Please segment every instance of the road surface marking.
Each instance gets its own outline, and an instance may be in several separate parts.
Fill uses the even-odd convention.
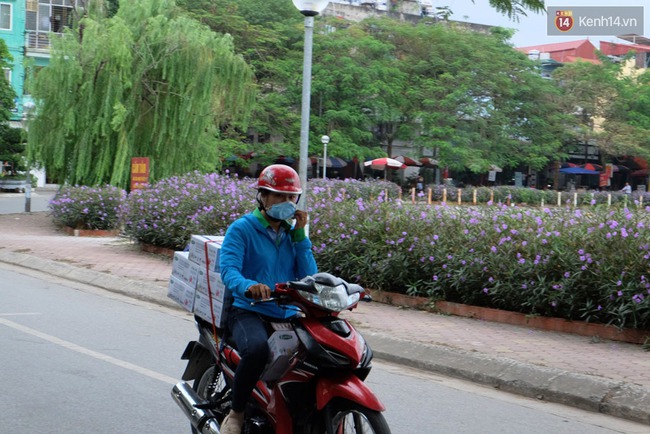
[[[38,331],[3,318],[0,318],[0,323],[19,331],[42,339],[59,346],[94,358],[114,365],[146,376],[150,378],[162,381],[172,385],[176,384],[179,380],[134,364],[106,355],[58,338]]]

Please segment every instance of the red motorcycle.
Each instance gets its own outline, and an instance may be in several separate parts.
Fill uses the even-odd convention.
[[[279,324],[269,340],[272,356],[246,407],[243,434],[390,434],[390,429],[382,413],[384,406],[364,382],[371,369],[372,351],[361,336],[348,321],[337,317],[341,311],[354,309],[360,300],[371,300],[361,286],[349,283],[328,273],[318,273],[300,280],[277,285],[271,299],[257,302],[271,302],[298,307],[301,313],[292,319]],[[196,317],[199,339],[189,343],[181,358],[189,361],[181,381],[173,387],[172,396],[190,420],[193,433],[219,434],[220,424],[230,409],[231,384],[240,357],[232,342],[210,323]],[[193,380],[192,387],[185,381]],[[280,337],[272,343],[275,334]]]

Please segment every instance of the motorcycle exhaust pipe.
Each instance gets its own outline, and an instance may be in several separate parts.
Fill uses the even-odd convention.
[[[202,434],[220,434],[220,426],[216,419],[206,411],[195,407],[195,405],[203,401],[196,393],[186,382],[179,382],[172,388],[172,397],[177,404],[183,411],[195,429]]]

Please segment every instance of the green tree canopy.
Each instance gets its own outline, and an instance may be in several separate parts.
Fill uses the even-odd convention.
[[[11,116],[11,111],[14,107],[14,102],[16,95],[10,83],[5,78],[4,73],[0,79],[0,124],[7,122]],[[12,69],[12,64],[13,58],[10,53],[6,44],[5,40],[0,38],[0,67],[4,72],[4,69]]]
[[[566,120],[558,109],[556,91],[552,82],[541,78],[533,63],[507,43],[509,33],[498,28],[493,35],[485,35],[452,26],[400,23],[390,20],[382,19],[366,21],[361,26],[377,41],[392,47],[383,64],[384,75],[374,79],[367,93],[375,95],[374,102],[382,102],[379,130],[388,145],[387,131],[392,131],[401,139],[412,139],[419,147],[437,150],[438,159],[444,164],[457,169],[467,168],[475,172],[486,172],[491,164],[508,167],[527,165],[539,169],[555,157],[560,147]],[[362,64],[364,70],[370,68]]]
[[[599,150],[604,162],[608,162],[611,158],[631,155],[650,157],[650,140],[647,135],[650,128],[650,93],[647,88],[650,76],[647,72],[639,76],[623,73],[625,63],[615,63],[602,55],[601,63],[597,64],[580,61],[566,65],[556,70],[553,76],[562,92],[562,103],[564,112],[572,115],[574,126],[572,130],[574,142],[585,144],[589,143],[595,145]]]
[[[650,160],[650,71],[646,69],[643,73],[637,76],[620,76],[616,84],[618,89],[617,96],[609,105],[603,125],[603,131],[599,142],[601,147],[607,154],[617,156],[641,156]]]
[[[404,30],[389,31],[385,29],[412,26],[391,20],[369,20],[356,24],[331,17],[320,17],[315,24],[310,130],[310,154],[319,154],[322,147],[320,136],[327,133],[331,138],[329,148],[330,154],[347,158],[384,154],[379,145],[387,146],[389,154],[394,140],[414,141],[421,131],[419,115],[423,108],[416,109],[409,93],[414,83],[407,62],[418,56],[406,57],[401,50],[412,45],[425,46],[438,41],[418,38],[431,36],[423,32],[406,35]],[[288,0],[270,0],[262,4],[254,0],[178,0],[194,16],[218,32],[232,34],[237,47],[254,67],[260,90],[255,111],[250,125],[253,141],[250,145],[259,153],[267,152],[297,157],[300,119],[303,25],[302,17]],[[498,0],[491,2],[497,10],[514,18],[528,10],[543,11],[543,2],[536,0],[520,2]],[[543,128],[546,133],[541,146],[527,142],[528,156],[536,155],[535,166],[546,160],[547,151],[557,143],[551,136],[558,128]],[[544,104],[539,105],[545,87],[530,83],[529,107],[539,112],[552,103],[552,98],[547,98]],[[528,137],[540,138],[540,130],[530,127],[533,122],[542,127],[550,127],[557,119],[547,121],[537,117],[529,122],[522,122],[522,131],[528,126]],[[504,41],[509,35],[491,38],[489,44],[501,44],[503,52],[513,50]],[[440,42],[448,44],[448,58],[453,56],[454,34]],[[403,33],[402,41],[392,41],[390,34]]]
[[[109,18],[95,14],[83,17],[76,28],[53,42],[50,65],[38,74],[33,94],[37,102],[36,116],[29,124],[29,149],[35,159],[45,165],[50,175],[59,182],[92,185],[104,183],[127,187],[131,157],[151,157],[151,181],[196,169],[213,170],[219,164],[220,126],[246,121],[254,102],[253,74],[246,62],[235,53],[231,37],[216,34],[196,21],[180,13],[173,0],[143,0],[136,2],[121,2],[118,13]]]
[[[9,83],[2,74],[0,78],[0,162],[8,161],[12,163],[14,170],[21,170],[24,168],[21,156],[24,150],[24,143],[23,130],[16,128],[11,128],[8,123],[11,117],[11,110],[15,107],[14,102],[16,95],[10,82]],[[0,68],[6,68],[11,69],[13,58],[10,53],[4,39],[0,39]]]
[[[506,15],[512,19],[518,19],[518,16],[525,16],[527,15],[526,11],[529,10],[535,12],[540,12],[545,10],[545,4],[544,0],[489,0],[489,4],[499,12]]]

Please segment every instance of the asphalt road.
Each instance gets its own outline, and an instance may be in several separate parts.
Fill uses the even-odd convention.
[[[0,214],[8,214],[21,213],[25,212],[25,208],[26,200],[25,193],[20,193],[0,191]],[[41,212],[48,211],[48,204],[56,192],[55,190],[45,189],[37,189],[31,193],[30,210],[32,212]]]
[[[178,379],[185,365],[179,357],[187,342],[196,336],[191,315],[182,311],[163,307],[18,267],[0,264],[2,279],[0,290],[0,373],[4,393],[0,397],[0,433],[46,433],[50,434],[113,433],[127,434],[145,432],[176,433],[189,432],[187,421],[170,398],[171,387]],[[529,434],[581,434],[646,433],[648,427],[615,418],[542,402],[392,364],[376,362],[367,382],[387,407],[385,416],[394,433]]]

